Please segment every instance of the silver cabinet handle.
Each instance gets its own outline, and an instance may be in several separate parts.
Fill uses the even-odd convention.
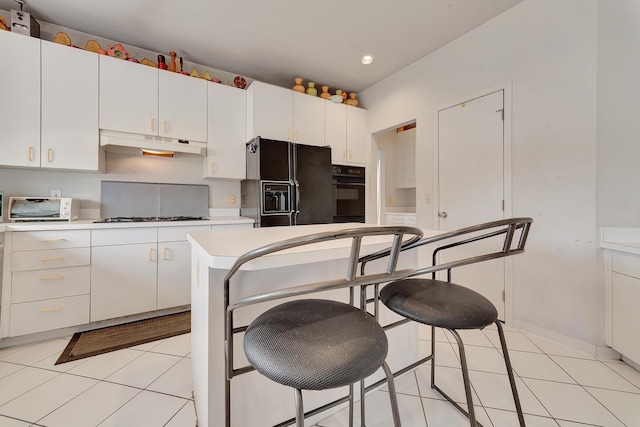
[[[448,216],[446,212],[442,211],[444,212],[438,212],[438,216],[441,218],[446,218]]]

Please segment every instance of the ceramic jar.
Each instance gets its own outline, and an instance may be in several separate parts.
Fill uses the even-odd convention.
[[[357,106],[359,105],[359,101],[356,98],[357,93],[350,93],[349,95],[350,97],[344,101],[345,104],[358,107]]]
[[[322,94],[321,92],[320,97],[324,99],[328,99],[331,96],[329,92],[328,93],[329,87],[330,86],[323,86],[321,87],[322,91]]]
[[[308,82],[308,87],[306,91],[307,94],[313,96],[317,96],[317,88],[315,88],[315,83],[313,82]]]
[[[295,84],[292,89],[294,91],[302,93],[305,93],[305,88],[302,84],[303,79],[299,77],[298,77],[293,80],[295,80]]]

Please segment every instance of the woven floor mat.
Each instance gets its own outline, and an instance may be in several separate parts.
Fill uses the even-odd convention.
[[[129,347],[190,332],[191,320],[191,313],[188,311],[169,315],[93,330],[75,333],[71,340],[58,359],[55,365]]]

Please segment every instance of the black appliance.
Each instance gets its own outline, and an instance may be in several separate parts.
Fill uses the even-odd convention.
[[[333,199],[333,223],[339,223],[356,222],[365,223],[365,167],[334,165],[332,169]]]
[[[247,143],[246,166],[247,178],[241,182],[242,201],[241,206],[241,215],[255,219],[256,227],[331,223],[333,218],[332,207],[333,203],[332,182],[331,151],[330,147],[319,147],[257,137]]]

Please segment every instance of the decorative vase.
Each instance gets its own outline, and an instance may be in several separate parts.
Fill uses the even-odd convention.
[[[349,98],[350,99],[345,100],[345,102],[344,103],[348,105],[355,106],[357,107],[359,105],[359,101],[356,98],[357,93],[350,93]]]
[[[297,92],[304,93],[305,93],[305,88],[302,84],[303,79],[299,77],[298,77],[293,80],[295,80],[295,84],[292,89]]]
[[[308,82],[308,87],[306,91],[307,94],[313,96],[317,96],[317,90],[315,87],[315,83],[313,82]]]
[[[329,86],[322,86],[321,88],[322,90],[322,94],[321,92],[320,97],[324,99],[328,99],[331,96],[329,92],[328,93]]]
[[[344,100],[342,96],[342,90],[339,90],[339,89],[335,91],[335,95],[331,96],[329,99],[334,102],[339,103],[343,103]]]

